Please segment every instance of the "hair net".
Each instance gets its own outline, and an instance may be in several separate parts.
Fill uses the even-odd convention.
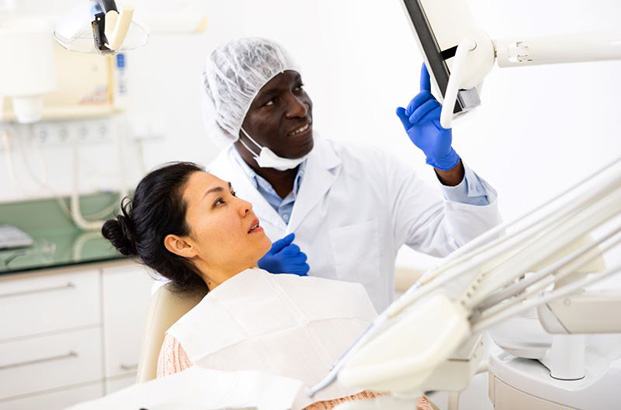
[[[277,75],[287,70],[298,70],[283,48],[275,42],[260,38],[242,38],[230,42],[216,49],[208,56],[203,74],[203,83],[205,92],[203,100],[203,113],[208,132],[223,142],[231,143],[237,140],[245,116],[253,100],[264,85]]]

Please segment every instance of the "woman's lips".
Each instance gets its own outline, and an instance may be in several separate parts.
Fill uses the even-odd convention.
[[[262,232],[264,231],[262,227],[259,226],[255,228],[250,231],[249,234],[253,234]]]
[[[264,229],[260,227],[260,224],[258,219],[255,219],[250,227],[250,228],[248,231],[249,234],[253,233],[262,232],[263,230]]]

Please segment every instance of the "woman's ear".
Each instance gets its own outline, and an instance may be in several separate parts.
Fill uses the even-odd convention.
[[[191,258],[196,256],[197,252],[194,246],[189,242],[185,239],[176,235],[170,234],[164,238],[164,244],[167,250],[175,254],[185,258]]]

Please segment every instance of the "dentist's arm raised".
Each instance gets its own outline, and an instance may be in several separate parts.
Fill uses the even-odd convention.
[[[459,184],[464,177],[464,168],[459,156],[452,147],[452,130],[443,128],[440,124],[440,116],[442,107],[431,93],[430,76],[424,63],[421,70],[420,85],[420,92],[412,99],[407,108],[398,107],[396,111],[410,139],[426,156],[426,162],[434,168],[440,180],[444,185],[453,186]]]

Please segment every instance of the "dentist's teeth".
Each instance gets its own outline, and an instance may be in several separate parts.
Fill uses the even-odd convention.
[[[300,134],[304,132],[309,129],[309,124],[306,124],[306,125],[298,129],[291,133],[291,135],[296,135]]]

